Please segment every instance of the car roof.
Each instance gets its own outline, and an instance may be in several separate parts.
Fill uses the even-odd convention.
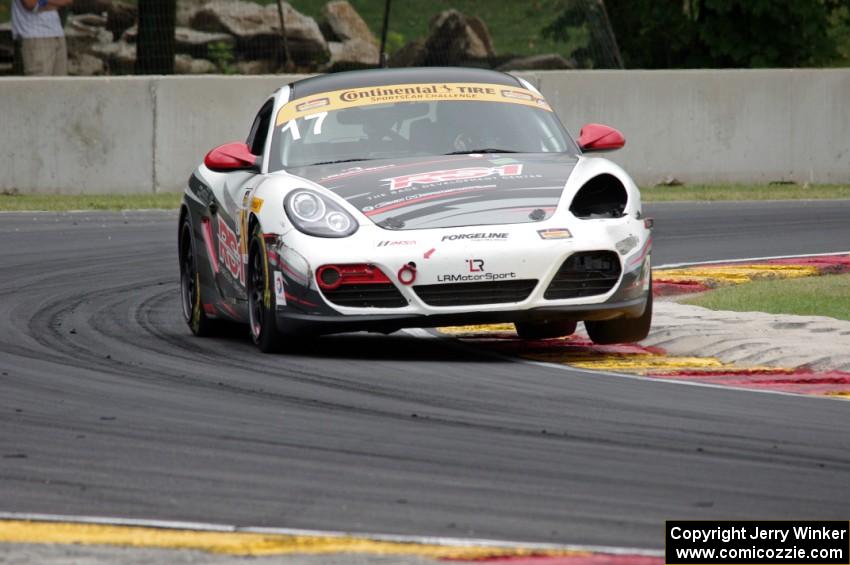
[[[294,82],[290,84],[291,91],[290,100],[306,97],[325,92],[374,86],[384,86],[396,84],[441,83],[463,82],[468,83],[488,83],[509,86],[522,86],[518,79],[505,73],[484,69],[456,67],[422,67],[420,68],[374,69],[334,73],[312,77]]]

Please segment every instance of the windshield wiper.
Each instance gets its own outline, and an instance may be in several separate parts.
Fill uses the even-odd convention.
[[[321,165],[330,164],[337,164],[342,163],[363,161],[374,160],[369,158],[354,158],[350,159],[335,160],[322,162],[311,163],[307,166]]]
[[[484,149],[461,150],[443,154],[446,155],[472,154],[485,153],[518,153],[518,151],[505,149],[495,148],[482,148]]]

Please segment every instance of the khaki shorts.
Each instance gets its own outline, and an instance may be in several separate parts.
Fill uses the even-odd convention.
[[[49,38],[21,38],[21,52],[24,74],[28,76],[67,76],[67,51],[65,37],[51,37]]]

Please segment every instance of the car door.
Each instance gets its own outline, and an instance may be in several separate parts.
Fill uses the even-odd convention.
[[[253,171],[236,171],[227,173],[218,196],[219,208],[216,214],[215,226],[218,245],[218,258],[222,268],[219,269],[219,287],[224,297],[236,300],[246,300],[245,276],[250,235],[247,224],[253,190],[258,185],[262,175]],[[264,148],[273,109],[273,98],[265,103],[256,116],[245,143],[253,155],[261,156]]]

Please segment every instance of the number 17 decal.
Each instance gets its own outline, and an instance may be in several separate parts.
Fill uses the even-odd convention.
[[[312,131],[313,135],[321,135],[323,122],[329,113],[326,111],[304,117],[303,120],[313,120],[314,122]],[[288,130],[290,132],[294,141],[301,139],[301,134],[296,119],[291,119],[281,128],[281,132],[284,133]]]

